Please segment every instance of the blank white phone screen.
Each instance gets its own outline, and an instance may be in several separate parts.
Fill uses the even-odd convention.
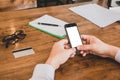
[[[77,45],[82,45],[82,42],[78,31],[77,26],[72,26],[74,27],[68,27],[66,28],[69,38],[71,45],[72,48],[75,47],[79,46]]]

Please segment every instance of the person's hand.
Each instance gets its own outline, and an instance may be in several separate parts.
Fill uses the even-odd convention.
[[[54,44],[49,57],[46,62],[46,64],[48,64],[52,65],[55,69],[59,68],[60,65],[66,62],[69,58],[69,57],[73,57],[75,54],[75,50],[76,52],[75,48],[70,48],[67,46],[65,45],[68,44],[68,40],[64,39],[60,41],[55,43],[56,44]]]
[[[109,45],[103,42],[99,39],[93,36],[89,35],[81,35],[81,37],[83,41],[83,45],[79,46],[78,47],[79,51],[80,49],[80,54],[83,54],[81,55],[86,56],[86,54],[90,53],[96,55],[103,57],[107,57],[114,58],[116,54],[119,49],[120,48],[110,45]]]

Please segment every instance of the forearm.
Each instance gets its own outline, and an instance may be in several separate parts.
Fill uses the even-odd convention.
[[[45,64],[40,64],[36,65],[36,66],[34,70],[32,78],[29,80],[54,80],[54,76],[55,70],[51,65]]]
[[[120,48],[110,45],[109,46],[109,57],[115,59],[116,54],[118,54],[118,52],[120,49]]]
[[[110,45],[109,46],[109,57],[115,59],[116,61],[120,63],[120,48]]]

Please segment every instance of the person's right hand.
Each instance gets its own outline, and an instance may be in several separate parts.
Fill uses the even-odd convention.
[[[59,68],[59,66],[67,61],[70,57],[74,57],[76,53],[75,54],[76,50],[75,48],[71,48],[65,45],[69,44],[68,43],[68,40],[66,39],[62,39],[64,40],[61,40],[57,42],[54,44],[50,54],[46,62],[46,64],[48,64],[52,66],[53,66],[54,70],[55,69]]]
[[[83,41],[83,45],[79,46],[78,45],[78,50],[80,50],[80,54],[83,54],[81,55],[86,56],[86,54],[90,53],[96,55],[103,57],[107,57],[114,58],[116,54],[119,49],[120,48],[110,45],[109,45],[103,42],[99,39],[93,36],[89,35],[81,35],[81,37]]]

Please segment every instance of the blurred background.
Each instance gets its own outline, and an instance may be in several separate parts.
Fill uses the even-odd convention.
[[[89,1],[93,1],[91,0],[0,0],[0,12],[5,11],[13,10],[26,9],[30,8],[43,7],[54,6],[58,5],[71,4],[81,2],[85,1],[83,2]]]

